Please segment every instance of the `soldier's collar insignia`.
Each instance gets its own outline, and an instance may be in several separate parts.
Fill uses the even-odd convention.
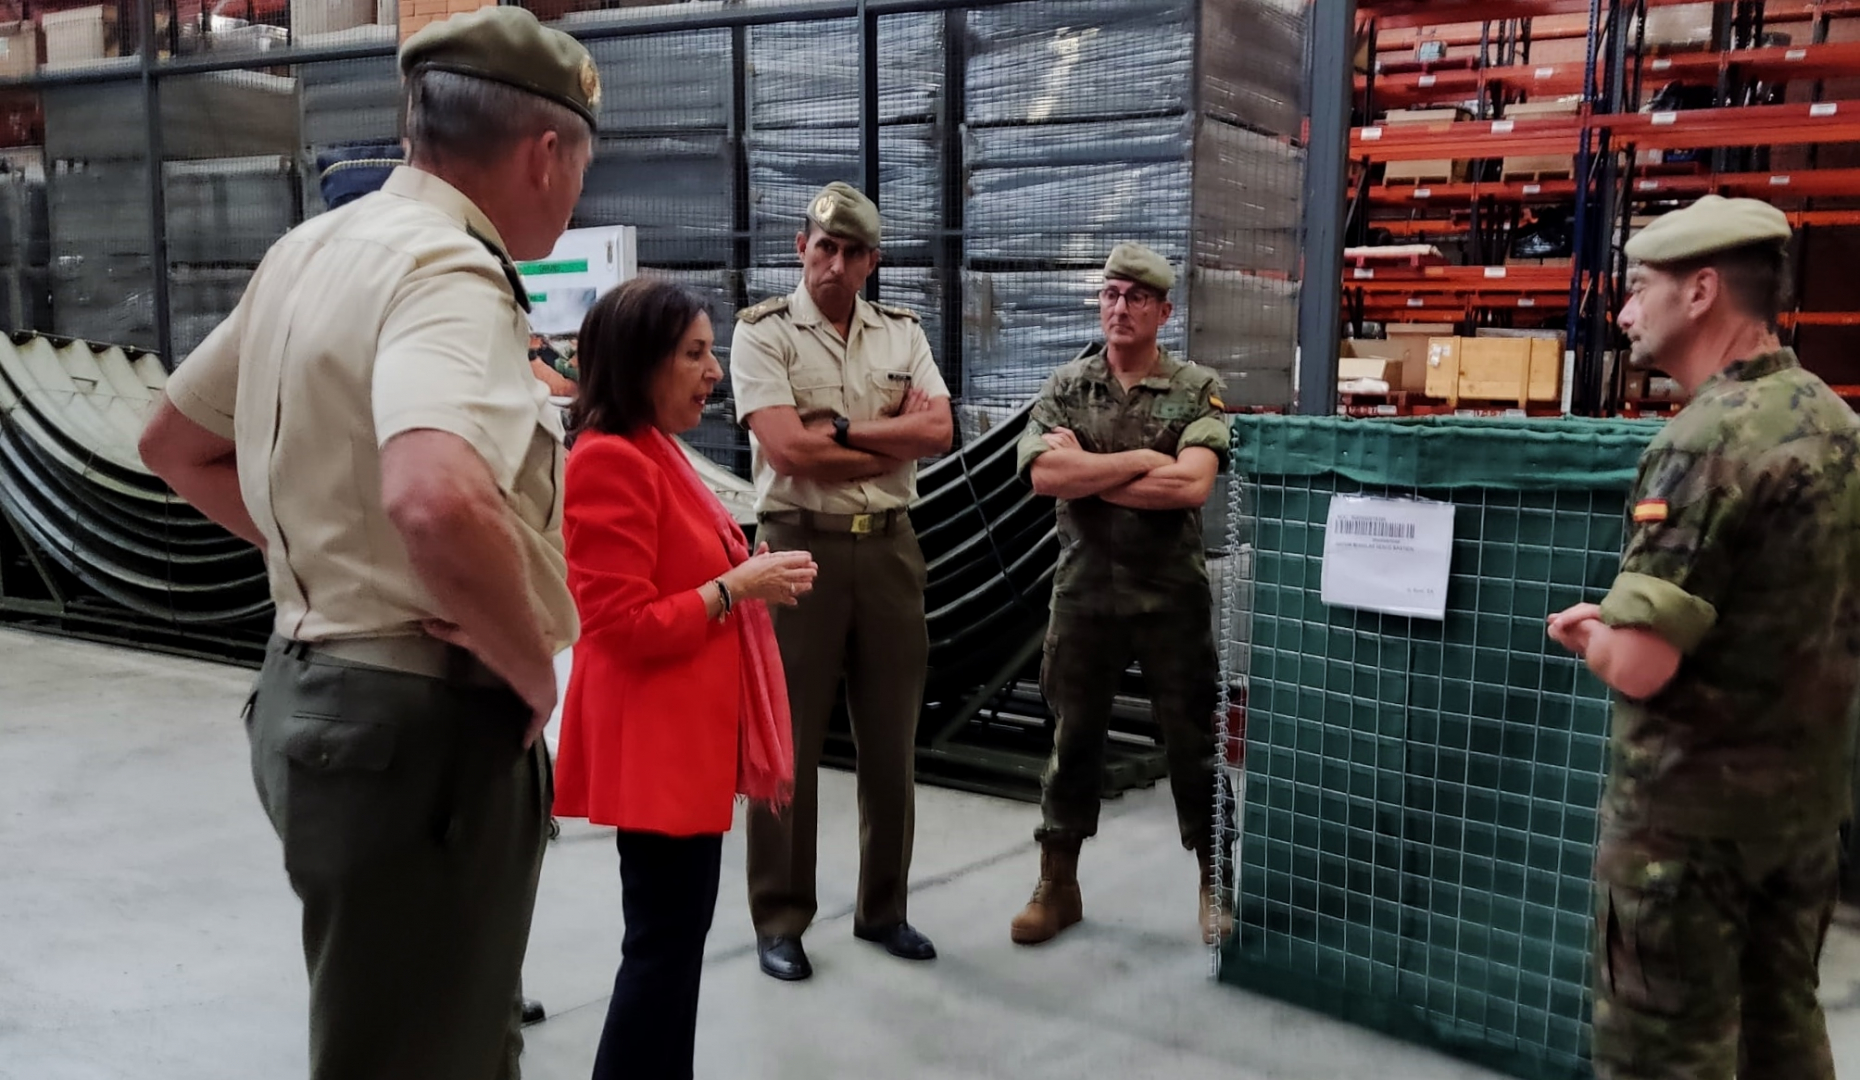
[[[1663,499],[1644,499],[1637,502],[1632,509],[1632,520],[1638,524],[1658,523],[1667,520],[1669,509],[1667,501]]]

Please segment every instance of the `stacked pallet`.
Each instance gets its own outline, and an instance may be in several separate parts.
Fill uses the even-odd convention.
[[[51,327],[50,240],[47,215],[46,184],[42,164],[34,160],[27,168],[0,172],[0,330],[23,331]]]
[[[296,222],[300,203],[298,99],[295,80],[242,71],[171,80],[161,95],[168,265],[154,266],[149,216],[149,164],[139,151],[146,143],[140,89],[126,85],[74,86],[45,91],[48,235],[51,251],[51,329],[61,335],[148,349],[158,348],[153,289],[156,272],[168,276],[173,346],[178,358],[190,352],[232,309],[267,248]]]
[[[808,200],[824,185],[837,179],[864,188],[860,146],[860,38],[856,20],[762,26],[749,31],[749,120],[747,146],[751,209],[752,264],[744,284],[751,303],[773,292],[787,293],[798,281],[795,235],[803,225]],[[944,86],[944,16],[936,12],[882,17],[877,24],[879,190],[871,194],[881,207],[884,262],[879,274],[882,301],[910,307],[922,316],[939,363],[950,364],[940,348],[942,289],[933,269],[937,255],[943,197],[944,126],[940,124]]]
[[[1106,253],[1121,240],[1144,242],[1178,267],[1175,315],[1162,333],[1165,346],[1224,373],[1229,404],[1283,404],[1289,400],[1296,329],[1296,244],[1304,153],[1291,142],[1301,117],[1302,7],[1270,0],[1047,0],[968,13],[966,131],[964,423],[971,432],[987,428],[1035,393],[1049,371],[1098,336],[1095,297]]]

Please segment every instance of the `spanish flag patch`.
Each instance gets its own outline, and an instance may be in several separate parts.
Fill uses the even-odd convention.
[[[1638,524],[1656,523],[1665,521],[1668,516],[1668,503],[1662,499],[1645,499],[1637,502],[1634,506],[1632,512],[1632,520]]]

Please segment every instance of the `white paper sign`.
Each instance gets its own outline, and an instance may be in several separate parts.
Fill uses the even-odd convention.
[[[1324,603],[1343,607],[1439,620],[1444,619],[1453,540],[1454,509],[1453,504],[1419,500],[1340,495],[1333,497],[1329,509],[1322,566],[1321,596]]]
[[[571,335],[577,333],[589,308],[600,294],[637,275],[636,230],[631,226],[570,229],[562,235],[548,259],[517,264],[517,270],[531,296],[530,324],[535,333],[547,335]]]

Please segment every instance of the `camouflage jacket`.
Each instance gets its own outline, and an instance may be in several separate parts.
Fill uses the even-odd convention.
[[[1094,498],[1058,501],[1057,528],[1061,546],[1053,587],[1052,612],[1124,616],[1207,607],[1209,599],[1200,510],[1135,510]],[[1032,409],[1027,429],[1018,444],[1018,470],[1028,481],[1034,460],[1048,449],[1042,437],[1057,426],[1071,429],[1086,452],[1109,453],[1148,448],[1173,456],[1188,446],[1205,446],[1226,462],[1230,434],[1219,397],[1220,379],[1212,370],[1173,358],[1165,349],[1155,373],[1126,392],[1106,365],[1101,344],[1090,347],[1049,377]]]
[[[1849,812],[1856,683],[1860,681],[1860,423],[1848,406],[1786,349],[1737,363],[1708,382],[1644,452],[1630,509],[1629,535],[1618,578],[1601,606],[1608,625],[1649,627],[1680,648],[1684,659],[1669,686],[1645,702],[1617,699],[1605,811],[1626,821],[1702,837],[1753,838],[1835,828]]]

